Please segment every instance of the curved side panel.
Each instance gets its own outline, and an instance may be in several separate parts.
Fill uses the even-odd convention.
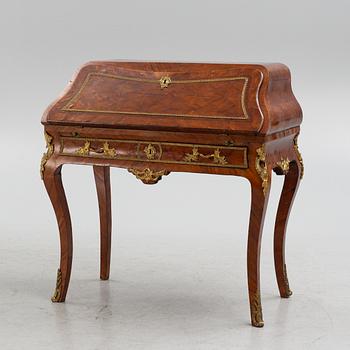
[[[302,110],[292,91],[291,82],[291,76],[288,67],[282,64],[269,64],[264,67],[264,75],[268,78],[264,80],[259,96],[259,100],[261,104],[263,112],[266,117],[262,126],[259,132],[262,134],[270,134],[295,127],[299,126],[302,121]]]

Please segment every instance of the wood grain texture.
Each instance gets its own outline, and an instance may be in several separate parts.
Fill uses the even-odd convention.
[[[61,167],[66,164],[76,164],[93,166],[100,213],[101,256],[100,279],[109,279],[111,244],[111,220],[110,167],[124,168],[146,184],[156,184],[164,175],[168,175],[164,181],[171,181],[171,172],[187,172],[246,177],[251,183],[251,204],[247,251],[248,286],[252,326],[263,327],[260,287],[260,250],[264,219],[270,191],[272,170],[286,177],[276,218],[274,246],[276,274],[281,296],[286,297],[290,294],[287,279],[284,253],[285,235],[288,217],[299,181],[303,165],[296,143],[302,117],[301,109],[291,90],[290,73],[287,67],[281,64],[206,64],[108,61],[104,62],[91,62],[81,67],[61,96],[46,110],[42,119],[49,144],[41,163],[41,172],[55,211],[59,227],[61,243],[61,259],[54,301],[64,301],[68,287],[72,256],[72,236],[69,212],[61,180]]]
[[[261,179],[252,177],[250,180],[251,186],[251,205],[249,225],[248,235],[247,256],[248,285],[251,315],[251,322],[254,327],[263,327],[264,323],[262,313],[260,290],[260,262],[261,240],[264,222],[268,201],[270,189],[269,185],[265,193],[260,180]],[[271,177],[271,171],[268,171],[269,184]]]
[[[61,177],[62,164],[57,167],[53,160],[49,160],[45,166],[44,181],[45,186],[55,212],[59,229],[61,252],[59,273],[57,277],[57,284],[55,292],[52,298],[52,302],[64,302],[65,300],[69,284],[71,272],[73,248],[71,219]]]
[[[290,167],[288,173],[286,174],[277,212],[275,224],[274,241],[274,257],[276,277],[281,297],[286,298],[290,297],[292,293],[289,286],[285,258],[285,239],[288,219],[291,209],[300,181],[300,164],[296,161],[290,162]]]
[[[73,78],[71,83],[65,90],[62,97],[47,109],[42,120],[43,124],[78,125],[105,127],[132,128],[167,130],[197,130],[216,132],[257,132],[268,134],[297,126],[301,123],[302,115],[301,109],[291,90],[290,73],[287,67],[281,64],[217,64],[129,62],[113,61],[115,62],[91,62],[84,65]],[[217,82],[218,79],[238,78],[243,77],[248,79],[246,92],[243,96],[243,104],[246,110],[247,119],[243,119],[244,115],[240,101],[242,95],[242,80]],[[170,76],[172,81],[168,88],[161,89],[157,81],[163,76]],[[113,75],[124,79],[112,79]],[[203,79],[207,82],[197,83]],[[136,81],[126,79],[141,79]],[[175,83],[179,81],[188,83]]]
[[[103,280],[108,280],[110,272],[111,246],[111,233],[112,227],[111,204],[110,172],[110,167],[93,166],[94,175],[97,193],[99,209],[100,223],[100,278]]]

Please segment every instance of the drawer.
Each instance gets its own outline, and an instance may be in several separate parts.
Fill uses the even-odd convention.
[[[133,161],[191,165],[232,168],[248,168],[247,155],[247,148],[243,146],[218,146],[194,144],[130,140],[103,139],[72,137],[66,137],[62,136],[60,142],[60,155],[85,158],[106,159]]]

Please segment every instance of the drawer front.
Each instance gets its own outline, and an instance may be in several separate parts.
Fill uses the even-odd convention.
[[[157,142],[130,140],[103,139],[70,137],[61,137],[60,154],[66,156],[89,158],[122,160],[133,161],[162,163],[207,166],[233,168],[241,168],[243,169],[248,167],[247,156],[247,148],[243,146],[237,146],[233,147],[225,146],[200,145],[180,143]]]
[[[173,71],[161,65],[143,67],[139,70],[122,67],[117,64],[112,64],[101,67],[85,66],[78,74],[69,90],[49,112],[47,118],[48,122],[71,125],[78,124],[106,127],[130,127],[146,129],[165,128],[169,129],[226,130],[258,131],[262,124],[263,118],[258,101],[259,90],[263,79],[263,74],[259,69],[250,67],[231,68],[225,65],[221,68],[194,69],[190,66],[182,65],[182,71],[176,71],[177,64],[172,65]]]

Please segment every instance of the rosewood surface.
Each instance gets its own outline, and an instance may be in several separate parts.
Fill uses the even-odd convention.
[[[297,142],[302,116],[301,109],[292,92],[289,69],[281,64],[229,64],[163,63],[111,61],[87,63],[79,70],[61,96],[45,111],[42,121],[44,126],[47,148],[42,158],[40,170],[57,218],[60,233],[61,255],[56,287],[52,301],[57,302],[65,301],[69,283],[72,263],[72,230],[69,211],[61,177],[62,166],[68,163],[93,166],[100,216],[100,279],[109,279],[112,222],[111,215],[110,167],[123,167],[146,184],[155,184],[164,176],[176,172],[188,172],[242,176],[248,179],[251,185],[251,205],[247,251],[248,288],[252,326],[263,327],[263,321],[260,292],[260,250],[264,219],[271,185],[272,172],[286,176],[276,217],[274,240],[274,253],[276,277],[281,297],[287,298],[291,295],[287,275],[284,246],[288,217],[303,171],[303,163]]]

